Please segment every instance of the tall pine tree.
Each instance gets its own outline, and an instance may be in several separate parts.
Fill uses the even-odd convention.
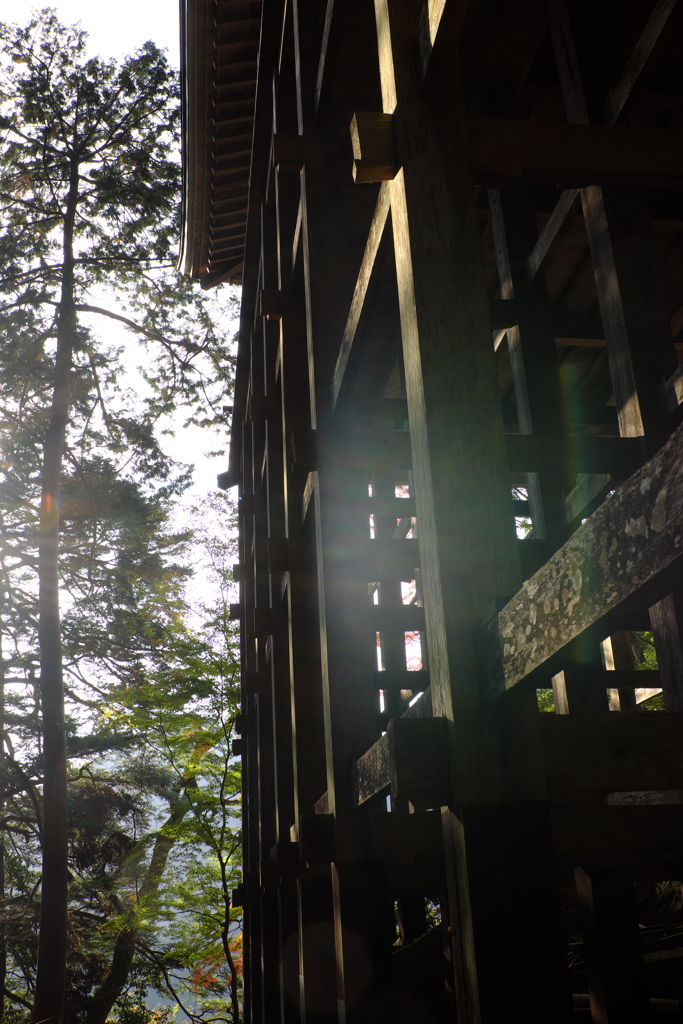
[[[60,615],[60,568],[63,562],[80,563],[81,582],[105,564],[101,498],[108,477],[117,476],[110,454],[128,449],[139,470],[161,479],[169,474],[152,433],[153,417],[172,408],[179,398],[200,410],[213,374],[225,376],[231,356],[215,330],[205,301],[173,273],[178,231],[180,174],[176,148],[179,118],[178,83],[163,54],[150,42],[120,63],[87,56],[85,33],[61,25],[51,9],[36,13],[26,27],[0,25],[0,39],[5,56],[0,83],[2,146],[0,161],[0,324],[5,341],[1,386],[8,401],[4,426],[6,520],[3,541],[3,566],[12,579],[38,572],[37,616],[31,606],[31,586],[5,586],[5,593],[22,594],[27,635],[37,626],[43,791],[41,832],[42,872],[38,959],[32,1013],[33,1022],[63,1019],[67,953],[68,851],[67,752],[64,697],[64,624]],[[102,378],[114,371],[92,325],[95,314],[123,324],[151,351],[147,376],[156,393],[144,412],[111,411]],[[91,506],[92,538],[87,554],[80,534],[74,546],[63,547],[78,517],[63,501],[80,487]],[[134,504],[134,486],[109,479],[109,496],[129,486],[128,500]],[[125,573],[119,564],[118,583],[125,588]],[[38,510],[32,503],[36,489],[40,493]],[[80,613],[71,606],[67,621]]]

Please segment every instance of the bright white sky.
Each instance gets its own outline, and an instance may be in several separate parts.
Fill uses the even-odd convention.
[[[67,24],[81,23],[82,28],[88,32],[92,52],[106,57],[119,57],[133,51],[150,38],[160,47],[167,48],[169,61],[175,66],[179,66],[179,0],[92,0],[47,0],[43,3],[29,0],[0,0],[0,21],[23,23],[27,21],[32,10],[48,6],[56,8],[61,20]]]

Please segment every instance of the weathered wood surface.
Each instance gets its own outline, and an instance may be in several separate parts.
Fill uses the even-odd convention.
[[[594,184],[683,190],[683,141],[679,133],[647,128],[613,128],[595,125],[510,120],[491,118],[472,118],[467,121],[475,181],[481,184],[493,184],[504,181],[523,180],[560,185],[568,189]]]
[[[543,715],[539,717],[547,784],[551,795],[563,791],[595,791],[599,792],[679,789],[683,787],[683,715],[662,713],[620,714],[615,712],[607,715]]]
[[[562,649],[591,626],[604,636],[618,628],[633,601],[651,604],[668,593],[683,568],[683,424],[656,455],[613,493],[491,622],[479,632],[479,647],[484,687],[492,699],[527,679],[529,686],[539,685],[539,677],[549,678],[562,667]]]
[[[383,184],[380,189],[374,213],[351,304],[333,377],[332,392],[332,407],[335,405],[342,387],[346,370],[362,313],[371,278],[386,225],[390,207],[390,192],[388,186]]]
[[[420,718],[394,718],[388,724],[387,731],[356,763],[354,770],[354,793],[357,806],[390,789],[393,800],[407,800],[419,808],[439,807],[450,803],[452,798],[448,746],[448,724],[445,718]]]

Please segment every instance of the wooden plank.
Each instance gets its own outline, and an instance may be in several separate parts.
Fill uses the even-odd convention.
[[[525,680],[528,686],[534,685],[542,668],[546,678],[562,667],[561,652],[571,641],[591,626],[604,636],[617,629],[633,603],[652,603],[666,594],[683,566],[683,424],[657,454],[607,499],[588,520],[486,627],[480,633],[480,651],[486,688],[492,699]]]
[[[332,393],[332,402],[334,407],[341,391],[345,373],[349,360],[375,263],[386,225],[390,207],[390,192],[388,184],[383,183],[380,189],[363,256],[333,376]]]
[[[653,713],[646,714],[568,715],[540,715],[538,723],[542,740],[546,779],[551,796],[567,791],[600,792],[683,789],[683,714]]]
[[[620,128],[595,125],[497,119],[475,118],[467,120],[475,180],[479,184],[495,185],[499,182],[522,180],[558,185],[568,189],[597,184],[628,188],[683,189],[683,141],[679,133],[640,127]]]

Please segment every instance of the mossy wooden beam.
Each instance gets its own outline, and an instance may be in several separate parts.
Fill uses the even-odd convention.
[[[660,451],[611,495],[479,634],[479,648],[484,686],[492,699],[524,683],[525,689],[536,685],[562,667],[562,651],[573,640],[592,626],[599,635],[609,635],[636,605],[651,605],[669,592],[683,569],[683,429],[681,425]]]

